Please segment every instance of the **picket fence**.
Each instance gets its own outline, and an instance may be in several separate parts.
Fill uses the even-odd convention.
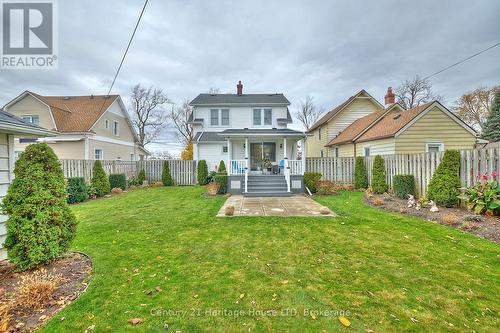
[[[428,185],[442,158],[444,152],[434,152],[430,153],[396,155],[383,155],[385,163],[386,181],[391,187],[393,184],[393,179],[394,175],[403,174],[411,174],[415,176],[416,190],[418,195],[422,195],[426,193]],[[462,187],[468,187],[474,184],[480,178],[485,174],[490,181],[492,171],[500,171],[500,148],[492,149],[464,150],[460,151],[461,158],[460,175]],[[306,171],[315,172],[321,172],[323,180],[327,180],[335,182],[351,184],[354,180],[354,158],[350,157],[329,157],[325,158],[306,158]],[[365,163],[367,170],[368,181],[371,182],[374,156],[365,157]]]
[[[124,173],[128,179],[135,177],[141,169],[145,169],[146,179],[150,182],[161,181],[163,164],[164,160],[127,161],[118,161],[102,160],[101,162],[106,174],[120,173]],[[196,161],[188,160],[173,160],[167,160],[169,164],[170,172],[174,181],[178,185],[192,185],[196,184]],[[84,177],[87,182],[92,178],[92,168],[95,161],[89,160],[62,159],[61,162],[65,177]]]

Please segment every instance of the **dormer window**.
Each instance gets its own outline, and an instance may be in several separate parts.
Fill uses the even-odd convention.
[[[28,122],[32,124],[39,125],[39,116],[37,115],[24,115],[26,116],[21,116],[21,117],[23,120]]]

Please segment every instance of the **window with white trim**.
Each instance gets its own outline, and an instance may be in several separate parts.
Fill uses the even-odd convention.
[[[324,152],[322,148],[320,151],[320,157],[323,158],[324,156]]]
[[[28,122],[32,124],[39,125],[39,116],[37,115],[23,115],[25,116],[21,116],[21,117],[23,120]]]
[[[103,150],[98,148],[94,149],[94,159],[97,160],[102,160],[103,158]]]
[[[339,156],[339,149],[340,148],[336,147],[334,149],[334,156],[338,158]]]
[[[107,119],[105,119],[105,129],[109,129],[109,120]]]
[[[118,121],[114,121],[113,124],[113,134],[116,136],[120,135],[119,134],[119,123]]]
[[[272,125],[272,109],[253,109],[253,125],[255,126],[268,125]]]
[[[253,112],[253,125],[260,126],[261,124],[261,109],[254,109]]]
[[[219,110],[217,109],[211,109],[210,112],[210,117],[211,121],[210,122],[211,126],[218,126],[219,124]]]
[[[272,125],[272,109],[264,109],[264,125]]]
[[[364,156],[366,157],[370,156],[370,147],[365,147],[364,150]]]
[[[439,152],[444,151],[444,144],[441,142],[434,142],[432,143],[426,143],[426,152]]]
[[[321,141],[321,137],[322,133],[321,132],[322,129],[321,126],[318,130],[318,141]]]
[[[228,153],[228,146],[223,146],[222,151],[224,153]]]
[[[230,125],[229,114],[229,109],[221,109],[221,125],[224,126],[228,126]]]

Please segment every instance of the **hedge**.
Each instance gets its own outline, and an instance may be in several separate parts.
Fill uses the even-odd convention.
[[[102,197],[110,193],[111,188],[109,180],[104,170],[100,161],[96,159],[93,166],[91,184],[94,190],[97,197]]]
[[[123,190],[125,190],[127,185],[126,176],[124,173],[119,173],[121,174],[110,174],[109,178],[110,186],[112,189],[115,188],[120,188]]]
[[[214,181],[218,183],[219,184],[219,188],[218,192],[219,194],[223,194],[227,193],[227,189],[228,177],[226,173],[225,172],[223,173],[217,173],[214,178]]]
[[[168,161],[164,161],[163,164],[162,177],[162,181],[165,187],[166,186],[173,186],[174,184],[174,182],[170,173]]]
[[[83,202],[89,199],[87,186],[84,177],[69,177],[67,180],[68,203],[72,204],[73,203]]]
[[[304,172],[304,184],[312,193],[316,193],[317,191],[316,187],[316,183],[321,179],[322,175],[321,173],[317,172]]]
[[[402,199],[407,199],[409,194],[415,196],[415,180],[413,175],[405,174],[401,174],[393,176],[393,186],[394,194],[398,197]]]
[[[428,199],[435,201],[438,205],[442,205],[446,207],[451,207],[457,205],[459,200],[458,197],[460,194],[459,188],[461,187],[461,183],[459,174],[460,164],[460,154],[458,150],[446,150],[439,166],[435,172],[429,184],[427,194]]]
[[[364,189],[368,187],[368,182],[366,169],[365,162],[363,157],[356,157],[355,163],[354,182],[354,187],[357,189]]]
[[[143,169],[141,169],[137,177],[137,181],[139,182],[139,185],[142,185],[144,182],[146,178],[145,174],[145,170]]]
[[[198,161],[197,170],[197,181],[199,185],[205,185],[207,184],[208,170],[207,164],[205,160],[200,160]]]
[[[379,193],[379,194],[387,192],[388,188],[385,178],[385,163],[383,157],[379,155],[377,155],[374,160],[372,168],[372,178],[371,185],[374,193]]]
[[[56,258],[67,250],[76,233],[76,220],[67,203],[68,198],[64,175],[59,161],[52,149],[46,143],[39,143],[28,145],[16,162],[14,172],[15,176],[3,200],[3,213],[9,215],[7,222],[7,236],[4,244],[10,261],[19,270],[27,270],[52,260]]]

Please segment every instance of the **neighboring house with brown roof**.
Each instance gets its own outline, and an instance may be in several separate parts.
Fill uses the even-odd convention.
[[[149,154],[139,143],[127,111],[119,95],[101,96],[43,96],[29,91],[25,91],[4,106],[4,110],[29,122],[58,133],[56,137],[44,138],[21,138],[16,140],[15,145],[16,154],[22,152],[28,144],[38,141],[46,142],[52,147],[60,159],[79,159],[124,160],[128,161],[142,159]]]
[[[358,119],[377,111],[383,111],[384,107],[374,98],[363,89],[321,117],[308,131],[308,137],[306,143],[306,157],[323,157],[336,156],[339,150],[326,148],[326,145],[341,132]]]
[[[386,108],[372,113],[355,121],[325,145],[329,148],[338,151],[338,157],[423,153],[431,151],[442,151],[446,149],[473,149],[477,141],[477,133],[469,126],[440,103],[436,101],[428,103],[406,110],[394,101],[392,91],[388,90],[386,97]]]

